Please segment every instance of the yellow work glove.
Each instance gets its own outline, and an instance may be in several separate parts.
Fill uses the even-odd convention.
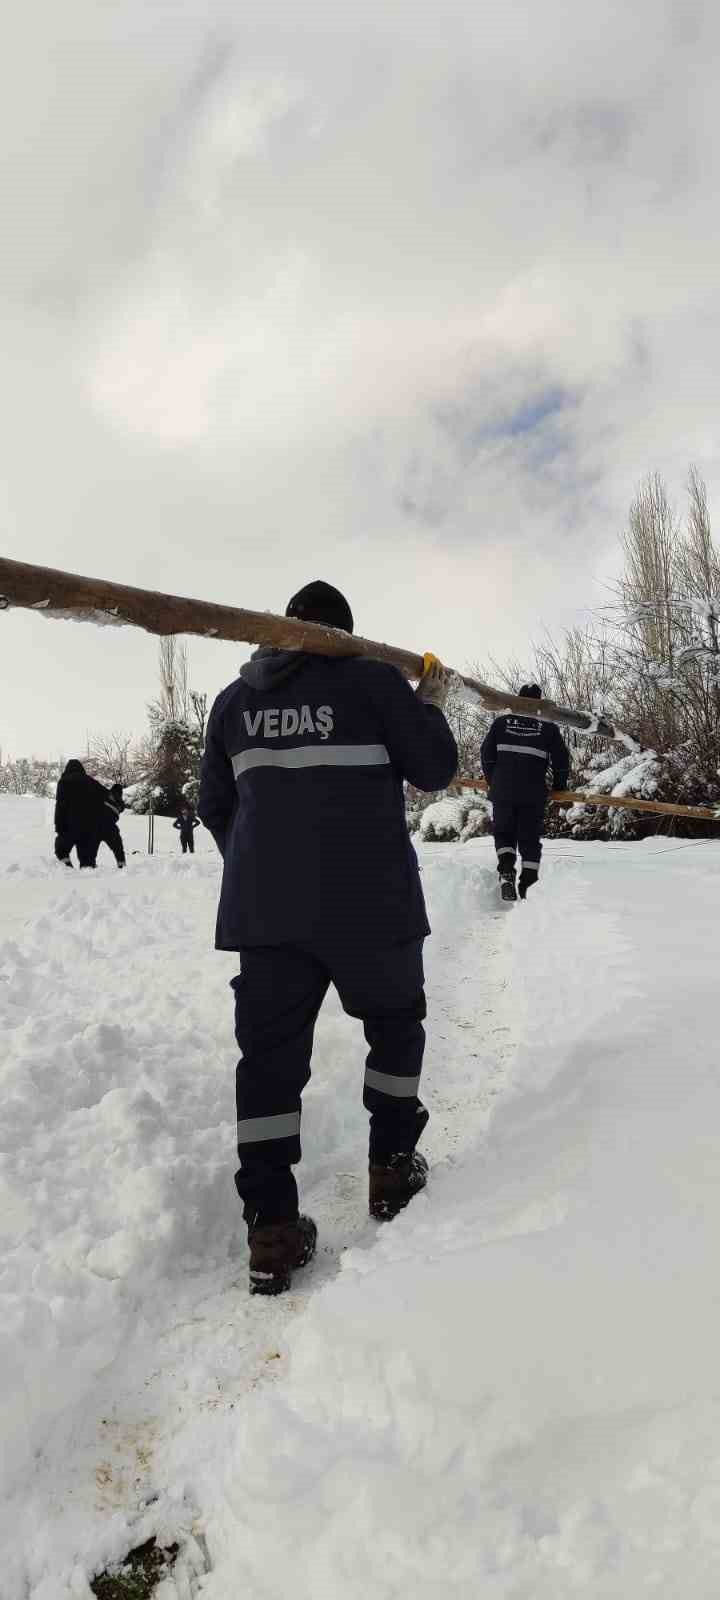
[[[415,691],[418,698],[424,702],[435,706],[442,711],[445,707],[449,691],[451,674],[434,654],[430,652],[424,652],[424,669]]]

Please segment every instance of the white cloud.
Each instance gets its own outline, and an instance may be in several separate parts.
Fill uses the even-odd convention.
[[[375,0],[351,13],[318,1],[233,5],[217,0],[101,8],[87,0],[67,18],[32,6],[17,17],[18,51],[2,101],[4,161],[10,174],[4,275],[9,357],[0,381],[7,451],[7,553],[186,591],[274,606],[311,571],[348,587],[365,631],[451,650],[458,664],[488,650],[500,655],[593,602],[636,480],[649,469],[665,470],[676,493],[692,456],[707,473],[712,501],[720,486],[715,425],[718,127],[716,96],[720,18],[705,5],[653,0],[599,6],[451,1],[441,9]],[[35,632],[27,672],[61,671],[68,650],[94,660],[81,711],[69,683],[61,714],[68,729],[103,721],[107,691],[98,645]],[[144,647],[127,656],[125,695],[136,721],[147,691]],[[15,744],[43,723],[38,700],[19,692]],[[208,687],[214,687],[212,657],[202,656]]]

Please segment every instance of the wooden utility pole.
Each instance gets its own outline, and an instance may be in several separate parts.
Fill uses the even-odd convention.
[[[20,606],[48,618],[91,622],[103,626],[133,625],[156,635],[187,634],[245,643],[265,644],[334,657],[367,656],[395,665],[410,679],[418,680],[423,671],[423,656],[403,649],[351,635],[319,624],[111,583],[0,557],[0,611]],[[496,712],[510,709],[526,714],[537,715],[591,735],[633,744],[607,720],[546,700],[524,699],[462,674],[454,674],[462,687],[463,699]]]
[[[609,808],[621,808],[664,815],[672,815],[720,823],[720,808],[695,807],[686,805],[640,799],[633,797],[621,797],[610,794],[590,794],[568,791],[552,791],[548,797],[550,803],[562,806],[576,804]],[[481,792],[487,792],[489,784],[483,779],[455,779],[452,788],[467,788]]]

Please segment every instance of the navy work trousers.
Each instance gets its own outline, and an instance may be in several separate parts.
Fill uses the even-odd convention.
[[[541,835],[543,827],[546,801],[545,797],[537,801],[518,803],[509,798],[492,796],[493,810],[493,829],[499,872],[515,869],[517,854],[519,850],[524,868],[535,872],[539,871],[542,850]]]
[[[99,830],[75,834],[57,835],[55,842],[55,854],[58,860],[62,861],[69,860],[72,849],[76,848],[80,868],[95,868],[100,841]]]
[[[109,848],[112,852],[118,865],[125,865],[126,860],[124,847],[121,835],[117,824],[109,824],[105,826],[102,835],[102,840]]]
[[[346,1013],[361,1020],[370,1050],[366,1062],[363,1102],[370,1115],[370,1159],[381,1163],[395,1153],[412,1151],[429,1117],[418,1096],[425,1039],[423,1021],[426,1014],[421,939],[386,948],[295,946],[249,947],[241,950],[241,972],[235,979],[236,1038],[242,1053],[236,1076],[239,1169],[235,1180],[248,1225],[289,1219],[298,1215],[297,1187],[291,1167],[301,1160],[300,1129],[301,1093],[309,1079],[315,1022],[329,986],[333,982]]]

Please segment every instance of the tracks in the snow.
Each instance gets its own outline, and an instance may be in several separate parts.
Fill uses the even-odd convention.
[[[88,963],[99,959],[106,984],[121,950],[125,1004],[117,1039],[105,1040],[93,1079],[117,1096],[114,1074],[140,1062],[132,1109],[145,1171],[157,1172],[154,1141],[172,1136],[171,1153],[193,1177],[192,1194],[214,1220],[207,1247],[217,1259],[203,1268],[192,1227],[187,1255],[160,1251],[157,1281],[145,1270],[123,1346],[83,1395],[72,1414],[61,1417],[33,1486],[33,1516],[56,1524],[59,1568],[64,1570],[64,1551],[79,1547],[89,1570],[107,1561],[109,1523],[116,1549],[124,1527],[125,1550],[156,1534],[189,1545],[204,1531],[202,1497],[203,1461],[230,1458],[242,1403],[255,1388],[283,1381],[286,1334],[311,1297],[336,1276],[344,1249],[370,1247],[379,1229],[368,1217],[361,1092],[363,1047],[360,1030],[330,1001],[318,1025],[314,1079],[304,1108],[309,1137],[301,1177],[302,1202],[317,1219],[321,1240],[315,1262],[295,1278],[291,1293],[276,1300],[251,1299],[247,1292],[247,1258],[239,1210],[232,1191],[232,1147],[228,1143],[227,1184],[202,1188],[191,1165],[217,1149],[217,1110],[232,1094],[231,1009],[218,1023],[217,1000],[225,985],[211,952],[198,984],[194,920],[209,913],[215,884],[194,885],[197,905],[188,896],[191,883],[184,876],[172,951],[160,956],[173,910],[158,895],[167,885],[134,884],[135,912],[124,885],[115,885],[97,931],[87,895]],[[503,989],[507,920],[495,905],[495,875],[484,866],[469,869],[442,846],[429,871],[435,935],[427,946],[428,1044],[422,1093],[433,1115],[424,1145],[438,1182],[482,1136],[506,1080],[514,1042]],[[206,1080],[213,1097],[209,1111],[197,1088],[194,1063],[204,1064],[197,1040],[210,1022],[214,1050],[226,1038],[227,1079],[222,1067]],[[77,1039],[84,1039],[92,1021],[92,971],[72,970]],[[179,1221],[189,1200],[182,1182],[161,1200]],[[199,1136],[203,1144],[184,1148],[185,1136]],[[358,1115],[343,1120],[352,1096]],[[227,1206],[227,1220],[218,1221],[217,1206]],[[148,960],[152,962],[152,987],[147,986]],[[140,941],[134,919],[147,931]]]

